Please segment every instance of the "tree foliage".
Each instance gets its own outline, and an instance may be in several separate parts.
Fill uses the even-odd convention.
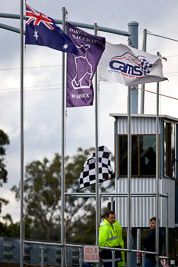
[[[3,216],[3,222],[0,222],[0,236],[3,237],[19,237],[20,233],[20,226],[19,222],[15,223],[14,223],[10,214],[5,214],[7,215]]]
[[[0,187],[2,187],[4,183],[8,182],[7,181],[7,177],[8,173],[6,169],[6,166],[4,162],[5,158],[4,157],[6,153],[6,147],[9,143],[9,138],[7,134],[5,134],[3,130],[0,130]],[[3,203],[5,205],[9,204],[8,203],[8,200],[4,199],[5,198],[0,198],[0,214],[1,212]]]
[[[61,201],[61,157],[59,154],[55,154],[52,160],[45,158],[41,161],[37,160],[32,162],[26,166],[24,186],[24,204],[26,217],[31,220],[29,228],[31,231],[30,238],[37,238],[49,240],[60,240],[60,223]],[[65,196],[65,221],[66,239],[68,242],[73,240],[76,242],[82,241],[80,237],[88,232],[89,244],[91,241],[95,235],[95,229],[93,228],[95,224],[95,214],[93,204],[92,205],[93,199],[83,198],[76,198],[69,196]],[[86,149],[78,148],[76,155],[65,157],[65,192],[69,193],[76,192],[81,192],[79,185],[79,179],[81,170],[86,159],[94,152],[93,148]],[[20,186],[15,186],[11,189],[16,193],[16,199],[19,199]],[[95,192],[95,186],[90,187],[82,190],[82,192]],[[93,222],[89,224],[92,230],[86,229],[86,221],[88,221],[91,216]]]

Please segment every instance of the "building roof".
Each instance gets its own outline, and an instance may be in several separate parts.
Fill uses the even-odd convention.
[[[164,120],[178,124],[178,118],[172,117],[173,116],[163,115],[159,115],[159,119]],[[156,118],[156,115],[154,114],[131,114],[131,117],[138,118]],[[115,118],[121,118],[129,116],[127,115],[129,114],[114,113],[110,113],[109,115]]]

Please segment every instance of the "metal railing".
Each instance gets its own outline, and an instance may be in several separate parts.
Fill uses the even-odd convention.
[[[83,259],[83,249],[84,245],[68,244],[66,244],[63,246],[59,243],[42,242],[38,241],[29,241],[25,240],[24,242],[28,244],[33,244],[40,245],[41,251],[41,267],[44,267],[44,249],[46,245],[51,246],[53,246],[64,247],[64,251],[66,251],[66,248],[69,247],[73,248],[77,248],[79,252],[78,263],[80,264],[77,266],[82,267],[84,262]],[[99,249],[111,250],[112,252],[112,267],[115,267],[115,253],[116,251],[120,251],[136,253],[140,253],[142,256],[142,267],[146,266],[145,265],[145,254],[151,254],[156,256],[159,253],[142,250],[138,250],[128,249],[109,247],[105,247],[99,246]],[[159,260],[164,259],[167,261],[168,261],[168,257],[166,256],[159,256]]]

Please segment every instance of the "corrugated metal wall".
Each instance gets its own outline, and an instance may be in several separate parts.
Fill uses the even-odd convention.
[[[145,118],[141,118],[133,117],[131,120],[131,134],[156,134],[156,119],[155,117]],[[118,121],[118,134],[127,134],[127,117],[120,117]],[[160,127],[159,128],[159,134],[160,132]],[[160,124],[158,125],[160,126]]]
[[[149,227],[149,219],[156,215],[155,210],[156,197],[131,197],[131,227]],[[168,193],[169,197],[168,208],[168,217],[169,227],[173,228],[175,224],[175,180],[164,178],[159,180],[159,185],[160,193]],[[131,178],[131,193],[142,193],[140,194],[149,193],[156,193],[156,178]],[[118,197],[118,219],[123,227],[127,227],[127,197]],[[166,212],[166,198],[160,197],[159,202],[159,210],[160,226],[166,227],[166,219],[167,221]],[[120,178],[118,181],[118,193],[127,193],[127,178]]]

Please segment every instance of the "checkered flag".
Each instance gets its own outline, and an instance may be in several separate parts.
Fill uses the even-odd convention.
[[[111,165],[111,153],[107,147],[105,146],[100,146],[98,149],[98,175],[99,183],[100,183],[106,180],[110,179],[113,173]],[[82,170],[80,176],[80,189],[91,185],[96,183],[95,163],[96,161],[95,153],[93,153],[93,155],[88,158],[85,162]]]

